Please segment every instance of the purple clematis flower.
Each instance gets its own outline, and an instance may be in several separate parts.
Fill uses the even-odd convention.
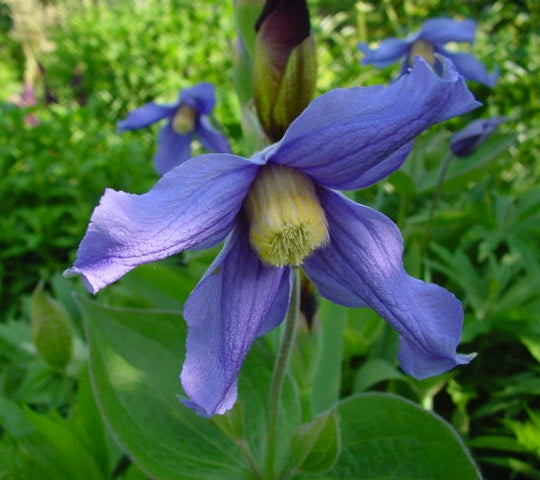
[[[467,127],[453,135],[450,142],[450,147],[454,155],[458,157],[467,157],[476,151],[490,136],[497,127],[500,124],[506,120],[506,117],[496,117],[488,119],[478,119],[468,124]]]
[[[357,46],[365,55],[361,64],[372,64],[378,68],[383,68],[399,60],[404,58],[402,73],[412,66],[414,59],[418,54],[431,64],[437,64],[437,54],[450,59],[454,64],[458,72],[467,79],[492,87],[494,86],[498,75],[497,71],[490,75],[484,65],[471,54],[462,52],[452,52],[446,49],[445,45],[450,42],[465,42],[473,45],[477,23],[469,19],[458,21],[448,18],[435,18],[426,21],[420,30],[404,39],[392,38],[383,41],[377,49],[371,49],[366,43],[361,43]]]
[[[146,127],[163,119],[168,119],[167,123],[160,131],[157,150],[154,159],[155,168],[158,173],[164,174],[174,167],[191,158],[191,143],[195,134],[205,149],[211,152],[229,153],[230,149],[227,139],[211,125],[208,117],[215,105],[214,86],[209,83],[201,83],[190,88],[182,90],[177,101],[169,105],[159,105],[151,102],[129,113],[126,119],[119,122],[118,127],[120,131],[133,130]]]
[[[188,398],[186,404],[202,415],[222,414],[233,406],[237,395],[237,375],[253,340],[281,324],[289,304],[292,267],[301,266],[323,296],[344,306],[373,308],[400,333],[399,359],[404,370],[418,379],[432,376],[468,362],[472,356],[456,354],[464,316],[460,302],[444,288],[409,277],[402,265],[402,237],[396,225],[381,213],[354,202],[337,191],[368,187],[397,169],[409,154],[416,136],[431,125],[478,107],[461,76],[451,67],[442,79],[424,62],[419,60],[411,71],[389,87],[378,86],[334,90],[315,99],[290,126],[281,141],[248,158],[227,154],[205,154],[186,162],[166,173],[147,194],[135,195],[107,189],[95,210],[73,266],[65,273],[79,276],[93,294],[139,265],[168,257],[185,249],[209,248],[227,237],[223,249],[187,299],[183,313],[188,326],[187,352],[180,379]]]

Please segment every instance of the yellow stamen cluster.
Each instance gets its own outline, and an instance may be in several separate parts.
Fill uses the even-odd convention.
[[[428,64],[433,65],[435,64],[434,48],[432,44],[423,40],[418,40],[413,43],[410,49],[409,57],[408,62],[410,66],[413,66],[415,57],[418,56],[422,57]]]
[[[197,113],[195,109],[189,105],[183,104],[177,110],[173,118],[172,123],[172,127],[175,132],[179,134],[185,134],[194,130],[195,126]]]
[[[328,235],[326,217],[317,197],[314,186],[309,178],[293,168],[277,165],[267,165],[262,167],[252,185],[244,203],[244,210],[250,223],[250,243],[264,263],[274,266],[282,267],[286,265],[297,266],[316,249],[328,242]]]

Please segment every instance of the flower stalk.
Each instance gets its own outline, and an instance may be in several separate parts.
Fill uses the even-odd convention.
[[[420,246],[420,250],[423,251],[427,243],[429,237],[431,233],[431,229],[433,221],[435,211],[437,207],[440,197],[442,186],[448,170],[451,161],[454,157],[453,153],[449,152],[443,161],[441,169],[435,189],[434,193],[431,200],[428,220],[424,232]]]
[[[294,343],[296,328],[298,321],[300,309],[300,278],[299,271],[296,267],[292,272],[293,278],[291,296],[290,302],[286,317],[285,328],[273,373],[269,397],[269,407],[265,467],[265,480],[274,480],[274,466],[277,420],[282,389],[287,369],[288,360]]]

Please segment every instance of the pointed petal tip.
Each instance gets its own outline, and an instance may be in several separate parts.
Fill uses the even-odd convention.
[[[458,354],[459,360],[459,364],[467,364],[477,357],[478,353],[476,352],[471,352],[473,353],[465,354]]]
[[[187,397],[177,396],[182,404],[190,409],[197,415],[204,418],[210,418],[215,415],[223,415],[227,413],[234,405],[236,400],[236,396],[235,394],[233,401],[225,403],[223,402],[208,408],[203,405],[192,400]]]
[[[440,356],[438,357],[431,353],[422,354],[418,349],[412,349],[402,337],[400,347],[398,358],[403,371],[417,380],[421,380],[439,375],[451,370],[460,365],[466,365],[472,361],[477,355],[477,353],[463,354],[455,353],[452,355]]]
[[[184,367],[180,375],[180,382],[186,397],[179,397],[182,404],[194,411],[197,415],[208,419],[214,415],[222,415],[234,407],[237,397],[237,381],[236,377],[232,379],[231,383],[223,389],[220,388],[214,389],[215,385],[207,385],[203,373],[193,374],[194,372],[186,370],[184,362]]]
[[[75,266],[68,269],[64,270],[62,274],[64,278],[71,278],[79,276],[81,279],[86,289],[92,294],[96,294],[102,287],[96,283],[92,283],[91,278],[86,275],[82,270]]]
[[[195,402],[192,401],[187,398],[183,397],[178,397],[181,403],[185,406],[194,411],[194,413],[201,417],[208,418],[209,418],[216,412],[210,412],[206,410],[206,409]]]

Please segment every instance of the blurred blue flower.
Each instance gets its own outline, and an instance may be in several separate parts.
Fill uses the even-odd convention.
[[[450,142],[450,147],[454,155],[458,157],[466,157],[472,154],[479,147],[484,143],[498,126],[500,124],[506,120],[506,117],[495,117],[488,119],[478,119],[468,124],[467,127],[453,135]]]
[[[460,302],[446,289],[409,277],[402,264],[403,242],[398,228],[390,219],[369,207],[357,204],[336,190],[349,190],[370,186],[399,168],[413,147],[413,138],[433,124],[478,107],[463,78],[450,67],[442,79],[423,61],[418,61],[413,69],[389,87],[337,89],[315,99],[289,127],[281,141],[248,158],[227,154],[205,154],[186,162],[165,174],[147,194],[137,195],[107,189],[93,215],[74,264],[65,274],[80,275],[89,291],[95,293],[139,265],[168,257],[186,249],[209,248],[227,238],[222,250],[188,298],[183,313],[188,326],[187,352],[181,375],[182,386],[189,399],[184,402],[202,416],[220,415],[232,407],[237,397],[237,375],[253,340],[281,324],[289,304],[292,267],[301,266],[323,296],[347,307],[371,307],[400,333],[399,359],[404,370],[416,378],[430,377],[470,361],[471,356],[456,353],[462,330],[463,312]]]
[[[365,55],[361,63],[365,65],[372,64],[378,68],[383,68],[403,58],[402,74],[406,72],[412,65],[416,56],[421,56],[432,65],[437,62],[437,54],[450,59],[454,64],[458,72],[467,79],[492,87],[494,86],[498,75],[497,70],[490,75],[484,65],[471,54],[462,52],[452,52],[446,49],[445,45],[450,42],[465,42],[473,45],[477,23],[469,19],[458,21],[448,18],[434,18],[425,22],[419,32],[410,35],[404,39],[392,38],[382,41],[377,49],[371,49],[366,43],[361,43],[357,46]]]
[[[215,105],[214,85],[208,83],[200,83],[190,88],[182,90],[177,101],[169,105],[159,105],[151,102],[129,113],[126,119],[119,122],[118,127],[120,131],[133,130],[146,127],[163,119],[167,119],[167,123],[160,131],[157,150],[153,160],[157,173],[164,174],[172,168],[191,158],[191,143],[195,135],[199,139],[204,148],[210,152],[229,153],[230,148],[226,137],[215,129],[211,124],[208,117]]]

